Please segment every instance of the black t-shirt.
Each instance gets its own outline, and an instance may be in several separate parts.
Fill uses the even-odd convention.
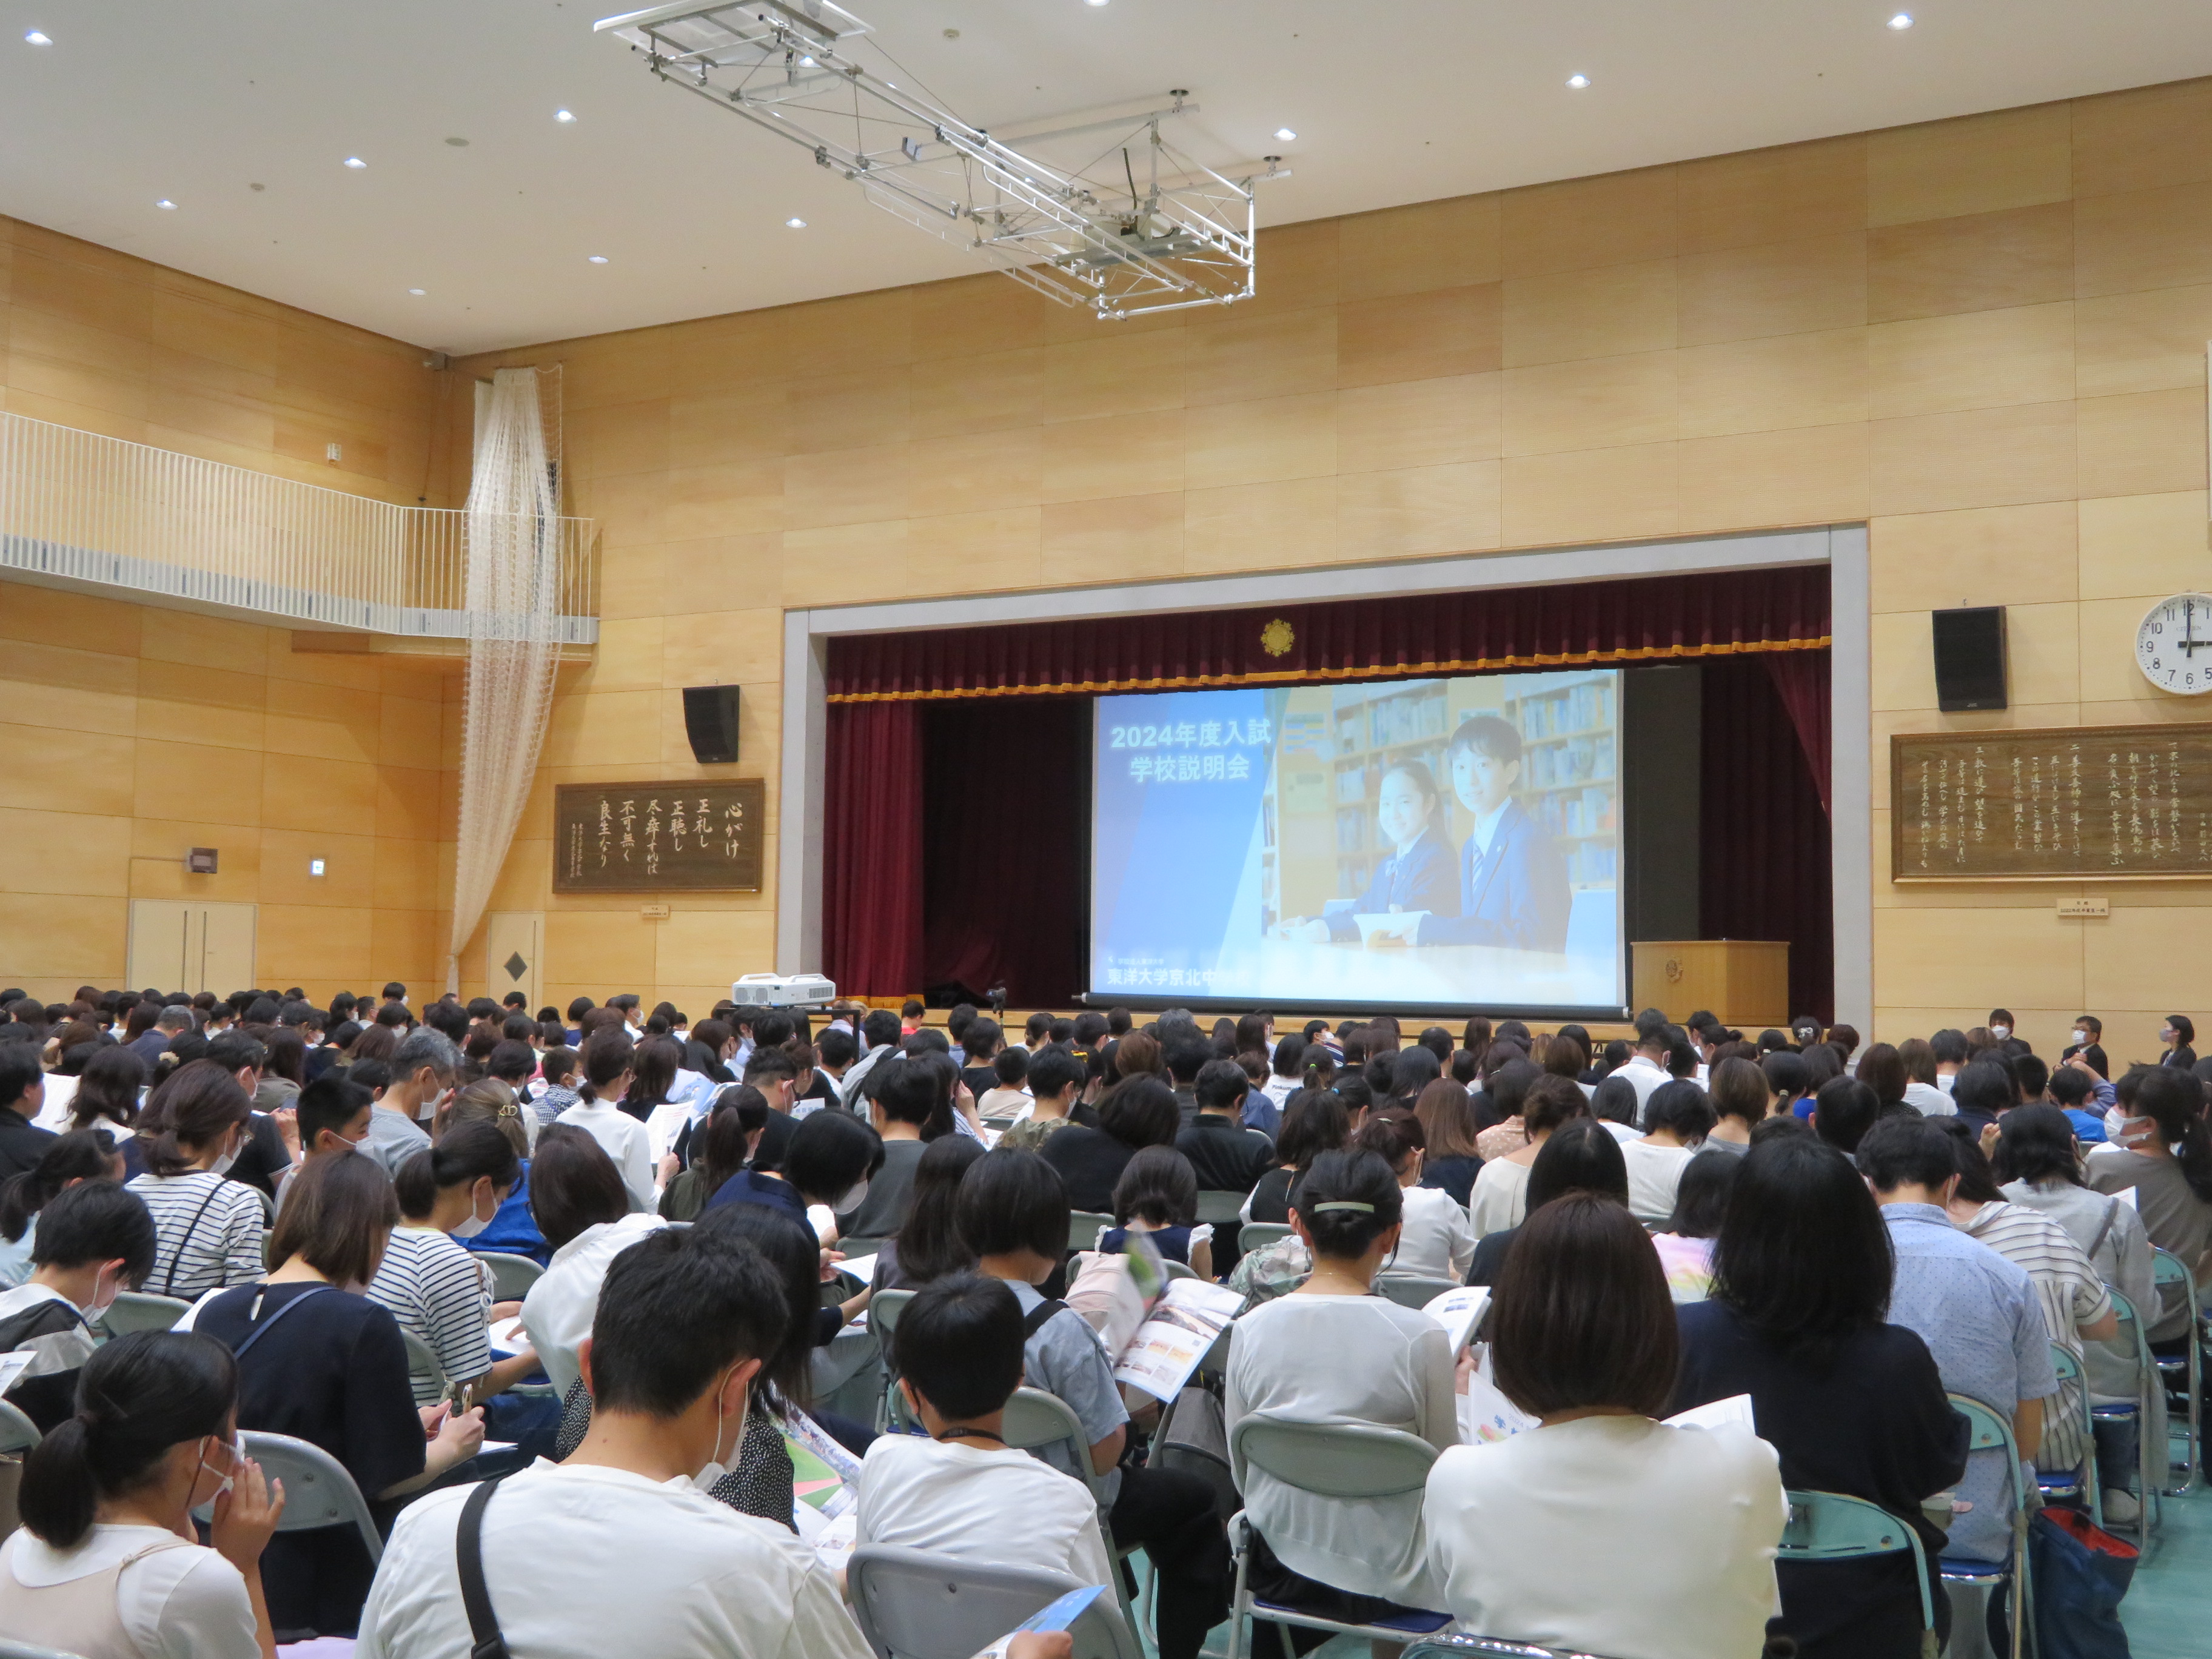
[[[1249,1211],[1253,1223],[1281,1225],[1290,1223],[1288,1200],[1296,1173],[1287,1169],[1277,1168],[1265,1172],[1257,1181],[1250,1194]]]
[[[988,1066],[967,1066],[961,1070],[960,1078],[975,1100],[980,1101],[984,1094],[998,1085],[994,1067]]]
[[[194,1329],[237,1351],[253,1329],[257,1302],[263,1323],[295,1300],[307,1299],[254,1343],[240,1361],[239,1426],[311,1441],[343,1464],[374,1508],[380,1492],[423,1472],[427,1445],[410,1384],[404,1346],[392,1313],[361,1296],[309,1283],[242,1285],[218,1294],[202,1307]],[[273,1624],[284,1641],[301,1632],[353,1635],[374,1570],[353,1528],[337,1527],[276,1534],[262,1557],[262,1574]]]
[[[1113,1192],[1122,1171],[1136,1150],[1103,1131],[1077,1124],[1056,1131],[1044,1140],[1039,1154],[1061,1175],[1072,1210],[1111,1214]]]
[[[1488,1233],[1477,1243],[1464,1283],[1472,1286],[1494,1286],[1520,1228],[1516,1226]]]
[[[1832,1364],[1823,1368],[1787,1355],[1752,1331],[1727,1304],[1705,1300],[1677,1310],[1683,1351],[1672,1413],[1747,1392],[1753,1398],[1756,1433],[1777,1449],[1784,1487],[1842,1493],[1874,1502],[1919,1530],[1933,1571],[1945,1536],[1921,1516],[1920,1499],[1954,1486],[1966,1470],[1967,1424],[1948,1404],[1936,1364],[1919,1335],[1905,1327],[1884,1324],[1864,1328],[1844,1340]],[[1770,1630],[1795,1638],[1806,1659],[1906,1659],[1920,1652],[1920,1605],[1907,1553],[1858,1559],[1777,1565],[1783,1613]]]
[[[1200,1190],[1249,1193],[1274,1165],[1274,1144],[1263,1132],[1242,1127],[1229,1117],[1200,1114],[1179,1133],[1176,1145],[1193,1166]]]
[[[34,1126],[25,1115],[9,1107],[0,1106],[0,1179],[33,1169],[58,1137],[52,1132]]]
[[[227,1174],[229,1179],[254,1187],[273,1198],[276,1181],[291,1164],[290,1153],[271,1115],[257,1110],[249,1114],[248,1135]]]
[[[798,1120],[771,1105],[762,1137],[756,1148],[751,1162],[751,1168],[771,1171],[781,1171],[790,1141],[797,1131]]]

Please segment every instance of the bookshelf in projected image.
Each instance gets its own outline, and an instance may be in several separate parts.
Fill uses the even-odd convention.
[[[1373,807],[1383,775],[1391,767],[1413,760],[1425,764],[1449,804],[1449,834],[1456,847],[1473,831],[1473,817],[1451,794],[1446,750],[1451,732],[1470,714],[1496,713],[1521,732],[1525,750],[1515,799],[1559,841],[1575,889],[1610,888],[1618,878],[1618,681],[1612,671],[1457,679],[1425,679],[1351,686],[1300,688],[1279,695],[1278,764],[1263,805],[1262,901],[1269,922],[1282,915],[1316,914],[1326,901],[1361,893],[1390,850],[1381,834]]]

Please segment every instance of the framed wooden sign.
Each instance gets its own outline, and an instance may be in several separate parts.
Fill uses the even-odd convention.
[[[763,779],[556,786],[554,891],[575,893],[707,890],[758,892],[762,887],[766,821]]]
[[[2151,880],[2212,878],[2212,725],[2158,725],[1899,734],[1891,738],[1892,878],[1895,882]]]

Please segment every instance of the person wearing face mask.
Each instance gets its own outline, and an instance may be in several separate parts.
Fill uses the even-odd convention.
[[[493,1364],[487,1330],[492,1302],[485,1269],[459,1242],[482,1233],[519,1179],[520,1163],[508,1139],[489,1122],[471,1121],[452,1127],[436,1146],[409,1160],[393,1184],[401,1214],[366,1295],[386,1309],[435,1357],[445,1376],[471,1404],[501,1393],[538,1369],[535,1354],[526,1352]],[[417,1407],[435,1404],[442,1394],[438,1377],[425,1370],[410,1373]]]
[[[372,1114],[368,1142],[369,1153],[389,1175],[396,1175],[400,1167],[430,1144],[425,1124],[434,1118],[436,1109],[453,1088],[460,1060],[459,1051],[450,1038],[428,1025],[417,1028],[400,1040],[390,1060],[392,1079]]]
[[[813,1659],[867,1659],[868,1650],[845,1607],[834,1575],[787,1527],[729,1509],[698,1485],[735,1462],[757,1374],[783,1343],[790,1313],[779,1274],[754,1246],[715,1227],[653,1231],[610,1263],[590,1332],[577,1354],[595,1409],[580,1446],[558,1466],[543,1460],[497,1482],[436,1492],[408,1508],[392,1531],[362,1620],[357,1659],[467,1653],[478,1644],[464,1595],[464,1548],[507,1651],[539,1659],[622,1654],[737,1659],[791,1652]]]
[[[27,1282],[0,1295],[0,1352],[31,1352],[29,1366],[9,1388],[8,1401],[25,1412],[44,1431],[50,1431],[72,1412],[77,1372],[96,1349],[90,1324],[112,1303],[118,1291],[137,1288],[153,1267],[155,1252],[155,1224],[143,1203],[109,1179],[76,1181],[43,1206],[33,1248],[33,1269]]]
[[[2003,1008],[1996,1008],[1990,1011],[1986,1022],[1986,1028],[1992,1037],[2001,1044],[2011,1037],[2014,1025],[2014,1018],[2010,1011]]]
[[[2117,1086],[2117,1102],[2106,1113],[2107,1145],[2090,1148],[2084,1159],[2087,1185],[2098,1193],[2116,1194],[2132,1188],[2135,1206],[2152,1243],[2179,1257],[2203,1281],[2212,1265],[2212,1133],[2204,1121],[2204,1085],[2189,1072],[2164,1067],[2142,1067],[2127,1073]],[[2154,1344],[2186,1336],[2191,1323],[2185,1295],[2161,1306],[2148,1333]]]
[[[454,1413],[444,1404],[418,1409],[410,1385],[405,1348],[395,1317],[361,1291],[374,1279],[400,1213],[391,1185],[368,1158],[335,1156],[310,1162],[298,1179],[270,1243],[271,1273],[264,1284],[234,1288],[204,1301],[189,1317],[191,1328],[228,1347],[239,1360],[239,1425],[308,1440],[340,1462],[371,1504],[396,1500],[438,1480],[475,1455],[484,1437],[481,1410]],[[288,1642],[301,1633],[352,1635],[374,1569],[353,1527],[337,1526],[283,1533],[266,1551],[269,1603],[273,1624]]]
[[[246,1138],[250,1099],[235,1078],[216,1061],[200,1060],[180,1066],[150,1097],[139,1127],[149,1171],[127,1183],[152,1213],[158,1236],[157,1261],[144,1288],[159,1295],[191,1299],[213,1289],[250,1282],[262,1277],[263,1202],[252,1188],[224,1178]]]
[[[2193,1067],[2197,1062],[2197,1055],[2193,1048],[2194,1036],[2193,1022],[2186,1015],[2168,1015],[2160,1033],[2160,1040],[2166,1049],[2159,1063],[2163,1066],[2185,1070]]]
[[[2101,1045],[2101,1022],[2094,1017],[2081,1015],[2074,1023],[2069,1044],[2062,1052],[2062,1062],[2079,1058],[2094,1071],[2100,1080],[2110,1080],[2111,1068],[2106,1052]]]
[[[204,1337],[143,1331],[115,1339],[91,1358],[80,1374],[73,1410],[26,1457],[18,1504],[24,1524],[0,1549],[0,1628],[16,1640],[82,1654],[155,1659],[274,1659],[276,1637],[262,1589],[260,1560],[284,1508],[284,1492],[236,1449],[237,1369],[228,1352]],[[193,1507],[212,1502],[211,1548],[194,1542]]]
[[[332,1155],[356,1153],[372,1157],[371,1135],[374,1117],[373,1092],[341,1072],[334,1072],[315,1080],[301,1091],[295,1108],[294,1127],[298,1140],[297,1158],[278,1183],[275,1199],[280,1214],[290,1187],[305,1161]]]

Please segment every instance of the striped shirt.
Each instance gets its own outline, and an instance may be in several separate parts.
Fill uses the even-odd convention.
[[[209,1171],[193,1171],[174,1176],[141,1175],[127,1183],[146,1205],[156,1225],[157,1249],[154,1270],[140,1288],[147,1292],[190,1300],[212,1290],[258,1281],[264,1277],[263,1235],[264,1222],[261,1198],[255,1189]]]
[[[476,1380],[492,1368],[487,1328],[492,1298],[477,1258],[441,1231],[404,1224],[393,1230],[383,1261],[366,1295],[392,1313],[402,1329],[434,1353],[447,1379],[459,1383]],[[437,1377],[410,1368],[410,1382],[417,1405],[435,1403],[441,1393]]]
[[[2089,1258],[2061,1224],[2036,1209],[2008,1202],[1987,1202],[1965,1226],[1966,1232],[2027,1272],[2042,1309],[2050,1340],[2080,1362],[2085,1358],[2078,1326],[2094,1323],[2113,1310],[2110,1296]],[[2040,1468],[2071,1470],[2086,1456],[2079,1383],[2067,1381],[2045,1407],[2041,1451],[2033,1461]]]

